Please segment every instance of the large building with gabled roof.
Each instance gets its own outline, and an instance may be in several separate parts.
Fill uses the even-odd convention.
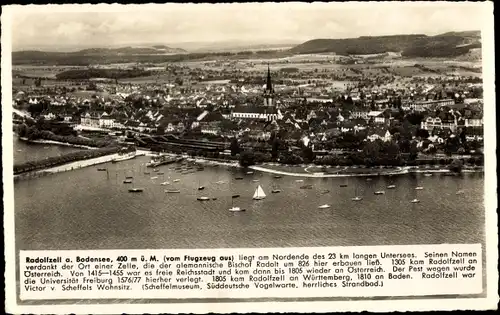
[[[270,69],[268,64],[268,70],[266,82],[266,86],[263,94],[264,100],[263,106],[253,105],[246,105],[238,106],[233,110],[231,114],[231,118],[236,119],[249,119],[264,120],[270,122],[280,120],[284,117],[281,112],[277,107],[274,99],[275,95],[273,86],[272,81]]]

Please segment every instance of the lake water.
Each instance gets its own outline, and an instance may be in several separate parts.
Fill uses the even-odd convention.
[[[28,143],[19,139],[16,135],[14,135],[13,142],[13,150],[14,164],[25,163],[23,162],[41,160],[46,158],[60,155],[78,151],[80,151],[83,149],[67,146],[44,144]]]
[[[302,178],[303,182],[297,182],[295,177],[274,178],[272,174],[256,172],[252,175],[246,175],[243,170],[235,168],[205,166],[205,170],[183,175],[171,165],[159,167],[165,175],[154,175],[153,169],[146,169],[144,165],[150,158],[143,157],[132,160],[98,166],[108,168],[108,172],[98,172],[96,166],[18,182],[14,184],[15,199],[16,245],[18,249],[46,250],[53,249],[213,248],[244,247],[279,247],[464,243],[484,243],[484,234],[483,173],[469,173],[458,177],[435,174],[432,178],[417,174],[374,178],[371,182],[363,178]],[[251,199],[259,183],[268,196],[259,202]],[[232,213],[227,210],[233,205],[245,208],[246,212]],[[144,187],[144,193],[128,193],[130,187]],[[122,184],[126,176],[135,176],[133,185]],[[218,199],[204,202],[196,201],[199,195]],[[179,189],[179,194],[166,194],[164,189]],[[355,202],[350,199],[357,194],[363,196],[363,201]],[[331,204],[330,209],[317,209],[321,204]],[[385,190],[386,195],[374,195],[375,190]],[[281,189],[282,193],[272,194],[271,189]],[[311,183],[312,189],[298,188]],[[231,194],[241,194],[240,198],[232,199]],[[390,184],[396,185],[396,189],[385,189]],[[196,189],[201,185],[207,187],[202,192]],[[161,186],[162,181],[169,181],[171,185]],[[416,197],[421,203],[409,203]],[[424,190],[415,190],[415,186],[423,186]],[[236,180],[235,176],[242,176],[243,180]],[[150,171],[151,175],[145,175],[144,170]]]
[[[206,165],[203,171],[183,175],[171,165],[158,167],[165,175],[155,175],[152,169],[144,167],[150,158],[142,157],[114,164],[108,163],[98,167],[107,167],[108,172],[97,171],[97,166],[16,182],[14,186],[16,250],[127,249],[286,247],[430,244],[449,243],[483,243],[483,263],[486,259],[484,250],[485,240],[483,194],[484,176],[480,173],[471,173],[456,177],[437,175],[428,178],[418,174],[373,178],[372,182],[363,178],[300,178],[285,176],[276,179],[273,174],[256,172],[250,176],[242,169]],[[253,193],[260,183],[268,197],[259,201],[252,200]],[[128,300],[114,300],[114,303],[158,303],[158,300]],[[234,205],[245,208],[246,212],[232,213],[227,210]],[[78,303],[109,303],[109,300],[79,300]],[[128,193],[130,187],[144,187],[144,193]],[[17,301],[22,304],[45,304],[51,301]],[[204,202],[196,201],[200,195],[218,199]],[[133,184],[122,184],[126,176],[134,176]],[[486,289],[486,272],[483,264],[483,295]],[[357,202],[350,201],[354,195],[362,195],[364,200]],[[167,194],[164,189],[178,189],[181,193]],[[386,190],[386,195],[374,195],[374,190]],[[331,204],[330,209],[318,209],[318,205]],[[272,194],[271,189],[281,189],[282,193]],[[416,204],[409,202],[416,197],[422,202]],[[299,189],[310,183],[313,189]],[[231,199],[232,194],[240,194],[241,198]],[[385,189],[390,184],[396,185],[396,189]],[[163,181],[169,181],[171,185],[161,186]],[[197,191],[200,185],[206,186],[205,190]],[[58,302],[71,303],[75,300],[62,300]],[[336,300],[351,300],[348,298],[332,298]],[[424,190],[414,190],[418,186],[423,186]]]

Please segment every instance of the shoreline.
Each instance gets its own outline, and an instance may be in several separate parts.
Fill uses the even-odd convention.
[[[24,137],[19,137],[17,138],[25,142],[39,144],[43,144],[58,145],[62,146],[79,148],[88,149],[94,150],[98,148],[94,147],[93,147],[82,145],[72,144],[64,142],[55,141],[51,140],[30,140]]]
[[[77,161],[57,166],[51,167],[45,169],[37,170],[32,172],[14,175],[14,180],[24,179],[43,176],[46,175],[70,171],[87,167],[101,164],[109,162],[118,157],[119,156],[118,152],[113,154],[111,154],[95,158]]]
[[[388,176],[403,175],[413,173],[429,173],[454,174],[447,169],[439,168],[430,168],[422,169],[411,166],[398,167],[393,170],[380,172],[374,169],[373,172],[363,173],[330,174],[322,172],[317,172],[311,173],[307,170],[312,167],[319,167],[313,164],[303,165],[303,173],[278,170],[273,169],[265,166],[274,166],[281,164],[271,163],[268,165],[265,164],[253,165],[246,168],[253,169],[251,170],[272,174],[295,177],[318,178],[333,178],[356,177],[367,177]],[[59,173],[110,162],[120,155],[117,153],[112,154],[90,159],[77,161],[57,166],[22,174],[14,175],[15,180],[19,179],[37,177],[49,174]],[[245,168],[237,162],[226,162],[198,157],[193,157],[186,155],[181,155],[173,153],[161,153],[162,155],[173,156],[180,156],[189,161],[201,164],[215,165],[239,168]],[[157,156],[158,154],[142,149],[138,149],[135,153],[139,156]],[[484,172],[484,168],[476,169],[463,169],[461,173],[475,173]],[[40,140],[38,143],[54,144],[55,141],[45,140]],[[353,167],[344,167],[344,171]]]

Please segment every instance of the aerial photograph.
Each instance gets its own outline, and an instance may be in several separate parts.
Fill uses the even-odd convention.
[[[16,250],[231,248],[394,245],[485,243],[483,100],[481,12],[473,7],[439,5],[415,7],[400,5],[384,6],[384,15],[369,6],[358,7],[324,3],[305,6],[271,3],[263,5],[242,4],[166,5],[164,10],[151,9],[51,12],[41,10],[17,11],[12,21],[12,122],[15,236]]]

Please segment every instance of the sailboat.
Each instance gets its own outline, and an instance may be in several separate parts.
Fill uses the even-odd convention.
[[[361,201],[363,198],[362,197],[357,195],[357,194],[357,186],[355,190],[356,190],[355,195],[356,193],[356,196],[350,199],[353,201]]]
[[[245,209],[238,207],[234,206],[233,201],[233,199],[231,199],[231,208],[228,210],[231,212],[238,212],[245,211]]]
[[[256,200],[261,200],[267,197],[261,186],[259,185],[256,190],[253,196],[253,199]]]
[[[205,189],[205,187],[200,184],[200,181],[199,183],[198,190],[200,191]]]

